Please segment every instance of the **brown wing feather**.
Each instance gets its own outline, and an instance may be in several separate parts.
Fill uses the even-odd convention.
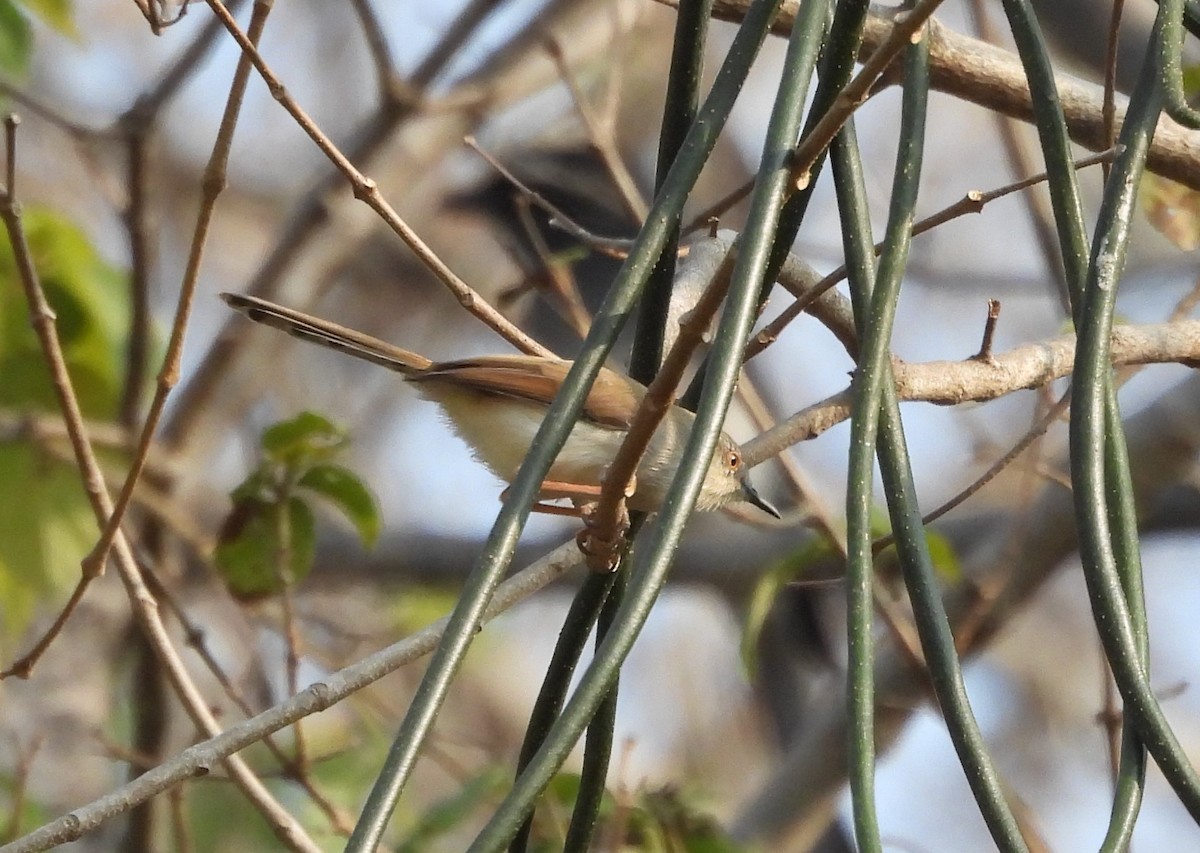
[[[510,356],[488,356],[434,364],[430,368],[411,377],[411,381],[420,383],[440,380],[487,393],[504,395],[546,404],[552,400],[571,366],[570,361],[553,361],[544,358],[514,355]],[[584,405],[584,417],[595,424],[621,429],[628,428],[630,420],[644,393],[643,387],[607,369],[602,369]]]

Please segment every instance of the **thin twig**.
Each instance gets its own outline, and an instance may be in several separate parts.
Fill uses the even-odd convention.
[[[892,30],[882,43],[866,61],[857,75],[844,87],[818,122],[805,136],[795,150],[791,167],[793,183],[797,189],[804,189],[811,179],[810,170],[854,111],[865,102],[884,72],[900,52],[912,43],[942,0],[921,0],[915,6],[894,16]]]
[[[541,270],[531,274],[530,279],[535,288],[550,290],[549,299],[579,338],[585,339],[592,322],[592,318],[583,301],[576,283],[567,264],[555,257],[532,216],[530,199],[524,195],[518,195],[514,201],[518,219],[541,264]]]
[[[202,196],[167,350],[152,399],[124,485],[101,536],[89,555],[84,560],[84,574],[96,572],[103,566],[142,472],[168,397],[179,379],[185,334],[198,281],[200,268],[217,199],[225,187],[228,158],[249,75],[249,62],[244,57],[239,60],[222,119],[202,184]],[[274,0],[256,0],[250,25],[251,38],[259,39]],[[222,5],[222,13],[229,14]]]
[[[622,260],[626,258],[632,241],[615,238],[608,238],[593,234],[579,225],[567,214],[543,196],[535,191],[523,182],[493,155],[481,146],[473,136],[466,136],[463,142],[482,157],[488,164],[527,198],[551,217],[551,224],[595,251],[610,257]]]
[[[447,288],[456,298],[462,307],[522,352],[548,357],[554,357],[550,351],[518,328],[485,300],[482,296],[456,275],[396,212],[381,194],[376,183],[358,170],[299,106],[264,60],[253,43],[246,36],[218,0],[207,0],[208,4],[221,19],[226,28],[263,79],[274,99],[288,112],[301,128],[350,183],[355,197],[373,210]]]
[[[1070,292],[1065,278],[1061,251],[1055,226],[1054,214],[1047,196],[1041,193],[1030,193],[1021,198],[1027,210],[1045,268],[1051,273],[1056,292],[1065,315],[1070,316]],[[1013,174],[1026,174],[1032,171],[1036,162],[1034,154],[1024,135],[1019,134],[1016,119],[992,112],[991,117],[998,130],[1001,143]],[[977,33],[987,42],[994,43],[999,40],[983,0],[972,0],[968,5]]]

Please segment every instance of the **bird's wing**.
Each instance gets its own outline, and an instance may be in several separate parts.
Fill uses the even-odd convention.
[[[410,378],[417,383],[440,380],[451,382],[483,392],[520,398],[543,404],[551,403],[572,364],[568,361],[553,361],[542,357],[515,356],[488,356],[434,364],[431,368]],[[645,392],[641,386],[607,369],[601,369],[584,405],[583,417],[597,425],[626,430]]]

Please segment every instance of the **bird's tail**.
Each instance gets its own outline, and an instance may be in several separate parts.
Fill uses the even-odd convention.
[[[225,302],[252,320],[281,330],[297,338],[336,350],[409,376],[421,373],[429,368],[432,362],[423,356],[400,348],[373,337],[322,319],[255,297],[227,292],[219,294]]]

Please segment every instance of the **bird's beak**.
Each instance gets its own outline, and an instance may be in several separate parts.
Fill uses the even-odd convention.
[[[781,518],[780,512],[769,502],[762,497],[757,491],[747,475],[740,480],[743,500],[759,508],[777,519]]]

